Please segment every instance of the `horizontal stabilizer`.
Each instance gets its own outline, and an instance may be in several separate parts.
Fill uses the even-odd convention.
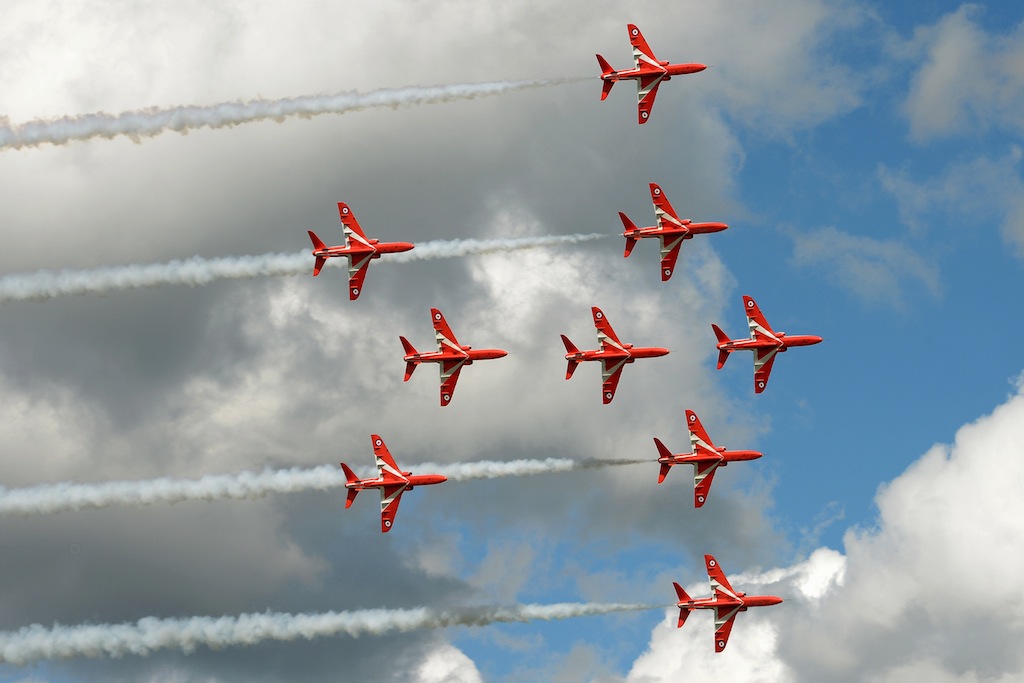
[[[403,381],[408,381],[411,377],[417,366],[417,363],[410,361],[406,363],[406,367]]]
[[[315,233],[311,231],[307,231],[313,245],[314,249],[318,250],[327,249],[327,247],[318,237]]]
[[[348,483],[355,483],[358,479],[354,472],[344,463],[340,463]]]
[[[348,489],[345,507],[348,508],[352,505],[360,489]]]
[[[413,346],[404,336],[400,336],[400,340],[403,346],[406,355],[413,355],[418,353],[416,349]]]
[[[597,54],[596,57],[600,67],[602,71],[602,75],[606,75],[614,72],[614,70],[606,59],[599,54]]]

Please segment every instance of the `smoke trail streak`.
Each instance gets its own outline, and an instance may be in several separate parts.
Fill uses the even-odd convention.
[[[278,121],[295,116],[307,118],[324,114],[339,114],[373,108],[408,106],[443,103],[582,81],[584,78],[562,78],[445,85],[441,86],[381,89],[364,93],[353,91],[333,95],[305,96],[272,100],[261,99],[201,106],[181,106],[164,109],[154,108],[125,112],[115,115],[100,113],[46,120],[34,120],[16,126],[0,119],[0,149],[17,149],[41,146],[45,144],[62,145],[71,141],[83,141],[99,137],[109,139],[126,135],[137,142],[146,137],[154,137],[166,131],[186,132],[203,128],[217,129],[255,121],[272,120]]]
[[[161,263],[105,267],[83,270],[38,271],[0,277],[0,301],[44,300],[68,295],[99,294],[169,284],[200,286],[219,280],[294,275],[312,272],[312,258],[309,251],[289,254],[279,253],[207,259],[198,256]],[[514,238],[436,240],[420,243],[412,251],[390,255],[381,259],[382,263],[399,263],[521,250],[587,241],[609,235],[595,233]],[[347,264],[347,258],[329,259],[328,264],[338,266]]]
[[[549,605],[528,604],[508,607],[488,606],[447,609],[416,608],[406,609],[378,609],[302,614],[275,613],[271,612],[242,614],[235,617],[198,617],[175,619],[144,618],[134,623],[46,627],[36,624],[12,632],[0,632],[0,661],[20,665],[42,660],[76,657],[90,657],[134,655],[144,656],[161,649],[177,649],[189,654],[200,646],[216,648],[238,645],[252,645],[265,640],[287,641],[341,635],[356,637],[452,626],[483,626],[495,623],[525,622],[539,620],[547,621],[620,612],[659,609],[666,606],[631,603],[557,603]]]
[[[161,478],[137,481],[116,481],[88,484],[64,482],[10,490],[0,487],[0,516],[20,516],[104,508],[114,506],[140,506],[195,501],[257,499],[272,493],[290,493],[303,491],[341,489],[347,480],[339,467],[326,465],[313,468],[266,469],[261,472],[246,471],[227,475],[209,475],[196,479]],[[416,464],[415,471],[443,474],[455,482],[513,476],[522,476],[642,463],[650,460],[611,460],[591,459],[581,460],[550,458],[537,460],[526,459],[502,462],[486,461],[450,464]]]

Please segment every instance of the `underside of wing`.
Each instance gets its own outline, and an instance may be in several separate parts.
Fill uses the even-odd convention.
[[[340,218],[343,225],[343,231],[345,235],[346,245],[351,246],[353,242],[367,247],[371,246],[369,241],[365,235],[349,206],[343,202],[339,202],[338,206]]]
[[[777,353],[777,349],[773,348],[768,350],[755,350],[754,357],[754,377],[755,393],[761,393],[766,388],[768,381]]]
[[[778,341],[778,339],[756,303],[750,296],[744,296],[743,299],[751,339],[767,339]]]
[[[724,573],[713,556],[709,555],[705,555],[706,567],[712,592],[716,600],[725,601],[733,601],[737,600],[736,593],[729,583]]]
[[[610,403],[614,397],[616,389],[620,379],[623,368],[625,364],[625,358],[612,363],[602,360],[602,375],[603,379],[602,390],[603,403],[606,404]]]
[[[719,461],[707,462],[695,463],[694,483],[695,507],[699,508],[703,506],[707,499],[715,473],[719,465]]]
[[[361,293],[368,269],[370,263],[372,259],[370,254],[349,255],[349,278],[350,300],[356,300]]]
[[[708,435],[700,420],[693,410],[686,409],[687,428],[690,436],[691,450],[694,454],[709,455],[717,455],[717,450]]]
[[[715,649],[716,653],[722,652],[725,648],[728,642],[738,610],[735,608],[729,610],[729,615],[720,620],[719,616],[720,612],[726,612],[722,607],[715,610],[716,614]]]
[[[446,361],[441,364],[441,377],[442,381],[440,389],[440,400],[442,406],[446,406],[451,402],[458,379],[463,365],[463,361]]]
[[[662,281],[668,281],[672,276],[680,252],[681,246],[684,240],[684,236],[680,234],[661,235],[661,271]]]
[[[373,433],[371,440],[374,451],[376,467],[378,471],[378,477],[382,479],[386,482],[406,482],[405,478],[381,437]]]
[[[663,74],[642,76],[637,82],[638,86],[638,107],[639,123],[642,124],[648,120],[651,114],[654,104],[659,86],[664,76]]]
[[[404,483],[381,487],[381,514],[382,532],[387,532],[392,528],[402,495],[407,485]]]
[[[628,29],[631,45],[633,47],[634,61],[635,68],[640,68],[645,65],[660,67],[660,64],[654,55],[652,50],[637,26],[629,23]]]
[[[601,310],[596,307],[592,307],[592,315],[598,338],[602,350],[608,350],[625,351],[624,346],[619,340],[612,327]]]
[[[439,351],[449,350],[462,352],[461,346],[452,331],[441,312],[437,309],[431,309],[432,320]]]

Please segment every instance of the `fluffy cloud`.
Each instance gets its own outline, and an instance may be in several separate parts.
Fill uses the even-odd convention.
[[[879,518],[874,529],[852,529],[845,535],[845,555],[823,548],[791,568],[730,577],[739,590],[763,587],[787,600],[781,605],[740,614],[727,652],[715,656],[707,625],[696,614],[679,634],[674,629],[675,613],[672,609],[652,634],[649,650],[636,661],[627,681],[650,683],[712,673],[738,681],[957,681],[962,682],[1019,680],[1024,674],[1024,659],[1018,646],[1024,636],[1024,602],[1015,589],[1024,573],[1024,515],[1018,493],[1024,474],[1024,380],[1012,397],[992,413],[959,429],[952,445],[937,444],[878,492]]]

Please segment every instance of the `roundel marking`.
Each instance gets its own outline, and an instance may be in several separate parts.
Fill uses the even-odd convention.
[[[672,270],[668,268],[667,267],[664,271],[665,275],[668,276],[672,274]]]
[[[606,392],[605,396],[610,400],[612,397],[612,393],[610,392]]]
[[[434,319],[436,320],[440,320],[442,316],[440,313],[440,312],[436,313],[435,312]]]
[[[603,314],[601,311],[597,311],[599,312],[596,312],[595,316],[597,319],[601,319],[603,318]]]
[[[696,416],[694,415],[690,415],[689,417],[689,421],[692,422],[696,421]]]
[[[649,117],[649,113],[645,111],[641,113],[641,117],[645,119],[646,119]]]
[[[661,193],[661,192],[660,188],[655,188],[654,193],[656,195],[660,195]]]
[[[378,438],[374,442],[375,446],[379,447],[383,445],[383,444],[382,440]]]
[[[700,503],[704,503],[705,501],[705,497],[702,495],[701,495],[697,497],[698,502]]]
[[[637,28],[633,28],[631,32],[631,34],[635,36],[639,34],[639,30]]]
[[[349,214],[350,209],[346,206],[342,208],[342,213],[346,215]]]
[[[710,561],[709,559],[708,566],[711,567],[715,567],[717,563],[716,564],[716,560],[712,559]]]
[[[352,288],[352,294],[358,296],[359,294],[359,289],[357,288]]]
[[[749,300],[747,303],[747,307],[750,308],[752,308],[754,304],[753,300]]]
[[[725,646],[725,641],[719,640],[718,643],[719,648],[724,648]]]
[[[763,381],[759,381],[758,383],[758,387],[762,389],[765,387],[765,383]]]
[[[451,397],[450,398],[450,394],[444,394],[443,397],[445,401],[449,401]]]
[[[385,527],[386,527],[390,528],[392,524],[391,520],[385,520],[384,523]]]

